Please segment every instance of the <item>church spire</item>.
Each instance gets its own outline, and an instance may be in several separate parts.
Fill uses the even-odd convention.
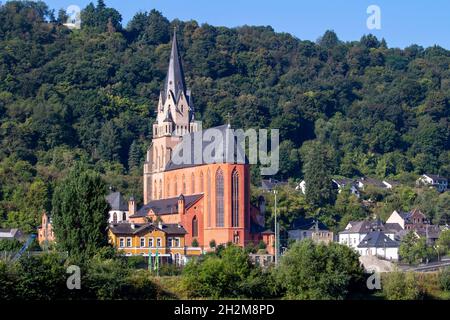
[[[166,99],[171,91],[175,98],[177,101],[182,91],[186,95],[186,89],[184,75],[181,62],[181,58],[179,54],[178,49],[176,33],[176,28],[174,28],[174,33],[172,43],[171,53],[170,58],[169,65],[164,88],[165,97]]]

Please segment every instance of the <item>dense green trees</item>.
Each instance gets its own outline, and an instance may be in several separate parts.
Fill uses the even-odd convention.
[[[217,250],[216,253],[210,254],[200,258],[191,260],[183,270],[183,284],[190,298],[197,297],[216,298],[249,297],[256,297],[263,298],[269,296],[274,289],[270,274],[262,272],[259,268],[252,265],[246,252],[241,248],[234,246],[229,246],[221,250]]]
[[[427,247],[426,240],[425,238],[418,238],[412,230],[402,239],[399,250],[399,255],[401,259],[411,264],[422,262],[426,259],[432,254],[429,247]]]
[[[317,43],[298,39],[286,33],[277,33],[270,27],[253,27],[227,28],[176,20],[170,21],[157,11],[136,13],[127,26],[122,26],[120,13],[99,1],[82,9],[82,30],[69,30],[61,24],[64,17],[56,17],[42,1],[9,1],[0,7],[0,169],[0,213],[2,226],[19,226],[28,230],[36,227],[35,213],[21,203],[34,180],[43,182],[48,192],[47,204],[51,198],[55,183],[64,176],[75,160],[81,159],[103,175],[106,181],[127,194],[141,198],[140,175],[145,150],[151,138],[151,126],[155,108],[166,70],[169,56],[171,34],[176,27],[187,80],[195,100],[196,119],[203,120],[205,127],[222,124],[232,114],[231,122],[236,127],[279,128],[281,137],[279,178],[302,178],[316,168],[323,179],[312,179],[311,189],[320,191],[312,202],[315,206],[334,202],[328,187],[330,175],[352,176],[365,175],[399,179],[426,171],[450,175],[449,82],[450,52],[437,46],[428,48],[412,45],[404,49],[389,48],[386,42],[371,35],[363,36],[360,41],[344,42],[332,31],[326,31]],[[443,222],[448,218],[449,196],[441,196],[432,218]],[[21,165],[25,175],[17,174],[14,182],[8,178]]]
[[[150,273],[145,270],[139,270],[131,269],[127,264],[125,258],[117,256],[111,249],[98,251],[92,258],[85,260],[80,270],[80,289],[72,290],[67,289],[67,280],[71,273],[67,273],[67,268],[70,264],[68,260],[60,254],[54,253],[45,253],[41,255],[28,257],[24,256],[17,262],[0,261],[0,299],[5,300],[67,300],[90,299],[106,300],[125,299],[142,300],[155,299],[161,294],[158,286],[154,283]]]
[[[75,261],[79,262],[94,255],[98,249],[107,244],[107,224],[109,205],[106,201],[105,196],[107,188],[98,174],[89,171],[80,164],[78,164],[69,172],[68,176],[57,185],[53,197],[53,208],[52,212],[54,233],[56,238],[58,239],[57,244],[60,250],[68,252],[70,258]]]
[[[358,256],[353,250],[345,246],[334,243],[328,245],[320,244],[318,245],[309,240],[294,243],[282,257],[279,266],[276,268],[275,273],[280,285],[286,290],[286,297],[292,299],[343,299],[347,297],[350,292],[355,293],[364,283],[363,270],[359,263]]]

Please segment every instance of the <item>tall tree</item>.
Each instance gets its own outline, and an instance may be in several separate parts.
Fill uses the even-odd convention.
[[[119,160],[119,154],[120,146],[117,131],[115,126],[113,122],[109,120],[103,128],[101,132],[98,149],[100,157],[105,160],[113,161],[115,160]]]
[[[316,207],[321,207],[334,202],[336,195],[336,193],[333,187],[331,175],[331,168],[330,164],[331,160],[327,149],[323,146],[316,143],[310,146],[307,151],[304,163],[304,178],[306,185],[306,193],[307,201],[312,205]]]
[[[103,181],[97,173],[87,170],[84,165],[77,163],[73,169],[69,172],[68,176],[59,183],[55,190],[52,203],[53,207],[52,215],[53,219],[54,231],[57,243],[60,249],[68,252],[70,257],[76,261],[81,261],[85,258],[91,257],[99,248],[107,245],[107,224],[109,205],[105,200],[106,187]]]

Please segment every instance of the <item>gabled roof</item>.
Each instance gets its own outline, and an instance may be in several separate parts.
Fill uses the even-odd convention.
[[[165,224],[159,225],[151,223],[140,224],[124,223],[117,223],[119,224],[114,224],[110,226],[111,232],[118,235],[135,235],[147,230],[151,231],[154,230],[160,230],[168,234],[186,234],[187,232],[184,227],[178,224]]]
[[[111,192],[106,198],[107,202],[110,204],[111,210],[124,211],[128,211],[128,205],[124,198],[123,197],[120,192]]]
[[[223,154],[219,154],[213,155],[214,163],[234,163],[239,159],[238,154],[244,160],[244,164],[249,162],[242,147],[236,140],[232,132],[232,128],[227,124],[200,131],[188,133],[182,137],[182,141],[175,147],[171,160],[166,164],[165,171],[174,170],[184,168],[193,167],[210,163],[205,161],[204,154],[204,149],[212,143],[212,142],[203,140],[203,131],[208,130],[217,130],[222,136],[222,146]],[[186,146],[190,144],[190,158],[188,159],[188,163],[176,163],[173,161],[174,155],[179,153],[181,149],[177,149],[183,147],[183,142]],[[228,150],[233,151],[233,161],[228,162],[226,156],[224,156]],[[201,141],[201,150],[196,150],[196,146],[195,142],[197,139]]]
[[[357,179],[357,183],[358,182],[364,185],[372,185],[381,188],[386,188],[386,186],[382,181],[375,179],[367,177],[364,177]]]
[[[291,230],[315,230],[316,220],[317,219],[311,218],[300,217],[295,219],[291,225]],[[323,231],[328,229],[326,225],[319,221],[318,222],[318,228]]]
[[[366,235],[363,239],[358,246],[358,248],[393,248],[398,247],[400,246],[399,242],[395,241],[391,239],[382,232],[380,231],[373,231]]]
[[[340,187],[344,187],[348,185],[353,185],[355,184],[355,180],[354,179],[346,178],[333,178],[332,181],[337,185]]]
[[[384,230],[387,232],[393,232],[397,233],[404,229],[399,225],[401,224],[395,223],[385,223],[384,226]]]
[[[382,225],[381,221],[377,220],[378,221],[372,221],[364,220],[362,221],[350,221],[347,226],[347,228],[343,231],[339,233],[341,234],[358,233],[362,233],[362,234],[371,232],[375,230],[384,230],[384,226]]]
[[[157,215],[174,214],[178,213],[178,201],[179,197],[173,197],[169,198],[157,200],[153,200],[139,209],[136,214],[133,215],[129,218],[143,217],[147,216],[148,212],[151,210]],[[199,194],[191,195],[184,196],[185,202],[185,208],[187,209],[201,198],[203,197],[203,193]]]
[[[446,181],[448,179],[445,177],[438,175],[440,174],[435,175],[437,174],[426,174],[428,173],[422,175],[430,178],[435,181],[438,180],[442,181]]]

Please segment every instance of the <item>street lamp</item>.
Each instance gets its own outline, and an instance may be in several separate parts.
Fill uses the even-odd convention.
[[[435,245],[434,248],[436,250],[438,257],[438,263],[440,260],[439,249],[439,245]]]
[[[273,190],[274,194],[274,217],[275,235],[275,265],[279,264],[278,263],[278,246],[279,248],[278,239],[278,233],[277,214],[277,190]]]

